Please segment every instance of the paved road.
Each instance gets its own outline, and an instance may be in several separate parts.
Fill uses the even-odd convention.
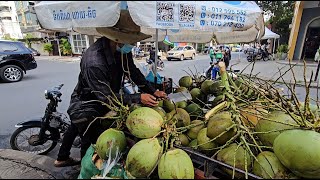
[[[28,71],[25,77],[21,82],[15,83],[0,83],[0,129],[0,148],[9,148],[9,138],[11,134],[15,129],[14,125],[19,122],[42,116],[44,109],[46,106],[47,101],[44,97],[44,90],[62,83],[66,84],[62,89],[62,101],[57,109],[65,114],[69,104],[70,96],[76,84],[79,71],[79,62],[62,62],[49,60],[48,57],[37,57],[38,68],[32,71]],[[165,70],[159,73],[162,75],[173,78],[176,83],[182,75],[187,75],[183,70],[188,70],[188,66],[193,71],[195,71],[194,65],[198,72],[203,72],[209,66],[209,60],[208,56],[197,56],[195,60],[175,61],[170,61],[172,62],[165,61]],[[239,53],[234,53],[231,63],[242,63],[241,68],[246,62],[245,55],[241,53],[240,56],[241,60],[239,60]],[[303,100],[304,94],[303,87],[298,89],[299,98]],[[55,158],[58,148],[54,148],[56,149],[48,155]],[[311,96],[316,97],[316,90],[312,89]],[[79,154],[77,150],[73,150],[73,153]],[[143,63],[142,61],[138,63]]]

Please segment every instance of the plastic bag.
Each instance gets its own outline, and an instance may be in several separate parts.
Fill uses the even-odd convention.
[[[82,159],[81,162],[81,168],[80,173],[78,177],[78,179],[89,179],[94,176],[97,175],[101,174],[101,172],[95,165],[92,160],[92,158],[94,154],[95,150],[92,144],[87,150],[85,155]]]
[[[154,76],[152,71],[149,71],[148,75],[146,76],[146,80],[152,83],[154,83]],[[162,80],[161,76],[157,73],[157,84],[162,84]]]

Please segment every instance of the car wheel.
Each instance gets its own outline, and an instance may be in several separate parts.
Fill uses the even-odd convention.
[[[185,60],[184,59],[184,55],[181,55],[180,58],[181,61]]]
[[[195,54],[192,54],[192,55],[191,59],[194,60],[195,58]]]
[[[5,82],[16,82],[20,81],[23,77],[24,76],[23,71],[21,68],[15,65],[7,65],[0,68],[0,78]]]

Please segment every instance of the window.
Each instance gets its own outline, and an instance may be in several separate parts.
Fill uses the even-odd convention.
[[[11,17],[3,17],[2,20],[12,20]]]
[[[73,37],[74,53],[76,53],[80,54],[82,52],[82,48],[87,48],[87,45],[86,36],[81,34],[79,34],[71,36]]]
[[[8,42],[0,42],[0,52],[16,52],[20,49],[17,48],[19,47],[13,44],[15,43]]]

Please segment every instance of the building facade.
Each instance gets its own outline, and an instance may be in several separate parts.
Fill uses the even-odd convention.
[[[296,1],[294,14],[289,42],[289,46],[288,59],[291,60],[298,60],[303,59],[310,60],[314,60],[315,55],[320,46],[320,1]]]
[[[59,55],[58,43],[59,39],[63,38],[67,38],[69,41],[72,47],[72,53],[76,55],[80,55],[82,51],[83,48],[87,49],[94,41],[94,37],[89,36],[80,34],[75,32],[70,33],[62,32],[56,32],[51,30],[43,29],[41,27],[38,21],[36,13],[35,13],[33,9],[32,11],[33,5],[40,3],[42,1],[15,1],[15,4],[17,12],[18,19],[20,23],[20,27],[23,34],[25,35],[28,33],[32,34],[35,37],[48,39],[48,43],[49,41],[54,47],[53,55]]]
[[[17,39],[21,39],[22,38],[22,34],[20,28],[18,18],[16,12],[15,4],[14,1],[0,1],[0,38],[8,37]]]

